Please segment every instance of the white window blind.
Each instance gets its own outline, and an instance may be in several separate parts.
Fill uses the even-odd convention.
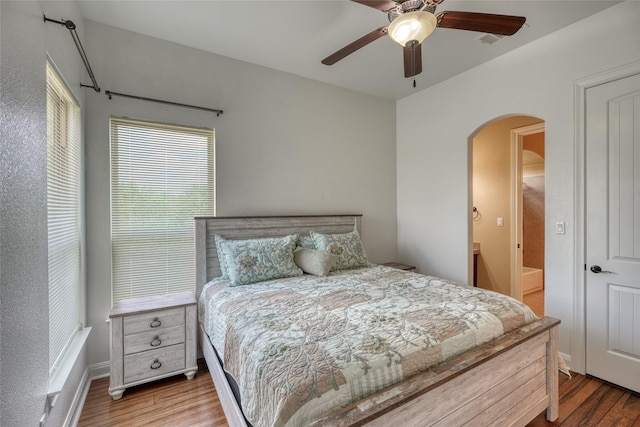
[[[49,320],[49,361],[50,377],[54,373],[74,335],[81,327],[82,297],[81,262],[81,148],[80,129],[81,123],[80,108],[68,89],[51,65],[47,63],[46,71],[47,87],[47,188],[48,234]]]
[[[215,215],[214,130],[194,128],[111,117],[111,180],[112,300],[193,290],[195,281],[194,216]]]

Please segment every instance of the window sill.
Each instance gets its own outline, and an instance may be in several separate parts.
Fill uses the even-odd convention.
[[[53,408],[69,377],[80,355],[86,344],[89,335],[91,331],[91,327],[86,327],[76,333],[66,353],[62,362],[50,379],[47,394],[45,413],[42,418],[40,424],[43,427],[46,423],[46,419]]]

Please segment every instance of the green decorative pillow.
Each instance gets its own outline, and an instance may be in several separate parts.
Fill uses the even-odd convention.
[[[220,249],[218,253],[224,260],[221,265],[226,265],[226,272],[231,286],[244,285],[272,279],[299,276],[303,274],[302,270],[295,264],[293,255],[298,239],[298,235],[291,235],[280,238],[272,238],[241,240],[227,240],[219,236],[215,236],[216,244]]]
[[[318,276],[327,276],[335,264],[335,258],[330,254],[318,250],[302,247],[298,247],[294,253],[294,260],[297,266],[301,268],[303,272]]]
[[[221,279],[229,280],[228,272],[228,268],[225,259],[224,252],[224,248],[220,241],[225,241],[220,235],[215,235],[214,238],[216,246],[216,250],[218,255],[219,264],[221,272]]]
[[[310,236],[300,236],[298,241],[298,245],[299,247],[311,249],[315,249],[315,244],[313,238]]]
[[[332,271],[337,270],[349,269],[368,266],[368,260],[366,255],[358,232],[354,230],[350,233],[329,235],[317,233],[312,231],[310,233],[317,249],[334,256],[336,261]]]

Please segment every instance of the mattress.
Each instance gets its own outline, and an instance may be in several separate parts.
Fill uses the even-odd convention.
[[[227,280],[216,279],[206,284],[199,299],[199,320],[219,355],[225,369],[238,383],[244,416],[256,427],[306,425],[322,419],[335,409],[346,406],[536,319],[534,313],[525,305],[510,297],[447,280],[380,266],[334,272],[324,277],[308,275],[232,287]]]

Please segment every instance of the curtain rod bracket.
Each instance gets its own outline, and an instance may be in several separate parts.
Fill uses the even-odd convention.
[[[72,37],[75,43],[79,53],[91,80],[94,85],[87,85],[80,83],[80,86],[83,87],[93,88],[97,93],[101,92],[101,90],[97,83],[95,77],[81,43],[76,31],[76,25],[72,21],[64,19],[60,21],[48,18],[43,14],[44,22],[51,22],[59,24],[63,26],[69,30]]]
[[[88,85],[81,83],[80,84],[81,87],[90,88],[94,89],[95,91],[99,93],[101,92],[101,88],[100,87],[96,87],[92,85]]]

